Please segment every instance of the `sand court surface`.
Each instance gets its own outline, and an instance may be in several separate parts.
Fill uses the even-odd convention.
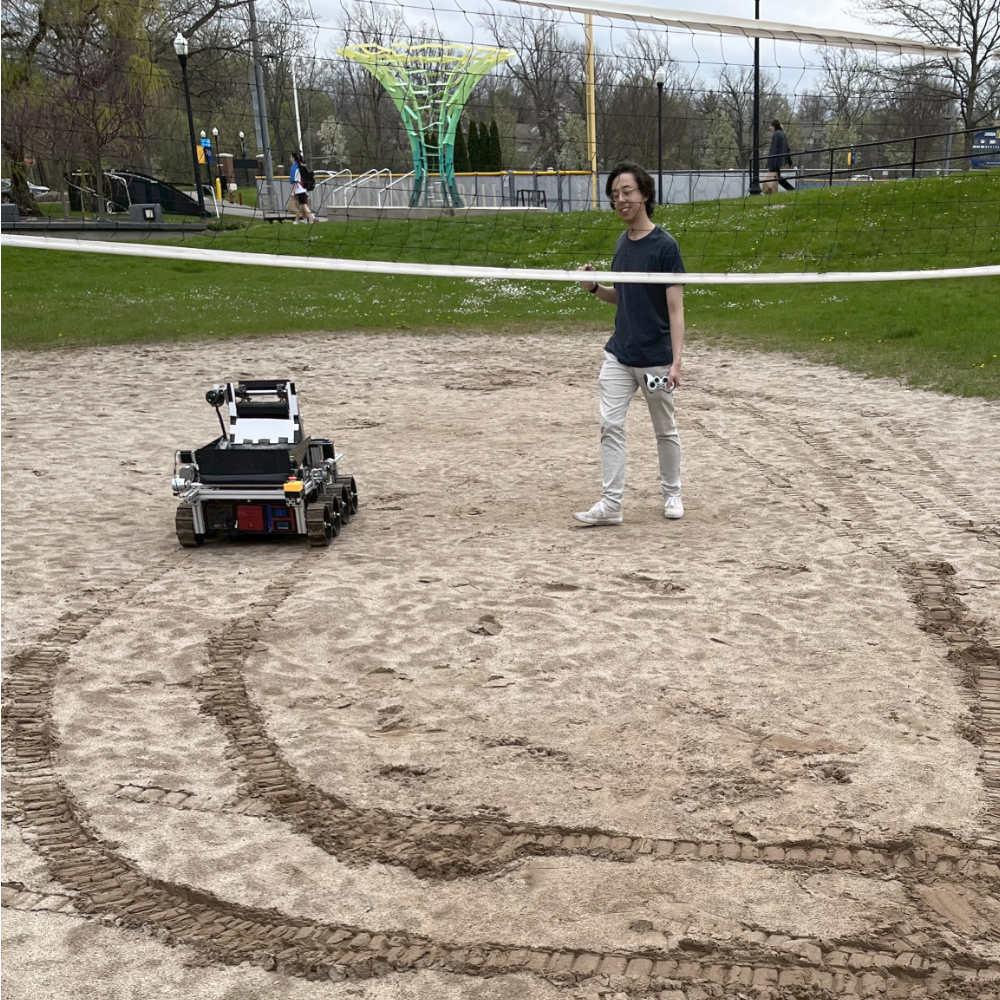
[[[641,397],[629,416],[629,472],[623,525],[585,529],[571,519],[598,497],[596,383],[601,335],[407,337],[315,334],[204,345],[157,345],[3,356],[4,996],[11,998],[361,998],[365,1000],[664,999],[1000,998],[1000,405],[905,389],[790,358],[691,345],[677,407],[684,452],[684,520],[663,519],[652,433]],[[359,486],[360,511],[327,550],[289,540],[178,546],[169,483],[174,449],[204,445],[219,429],[203,393],[215,381],[289,376],[297,382],[306,432],[332,438]]]

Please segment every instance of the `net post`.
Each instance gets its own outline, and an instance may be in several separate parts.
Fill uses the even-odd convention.
[[[588,159],[591,176],[591,209],[595,210],[598,206],[597,142],[596,137],[596,104],[595,93],[596,89],[593,26],[593,16],[588,13],[585,18],[586,104]]]

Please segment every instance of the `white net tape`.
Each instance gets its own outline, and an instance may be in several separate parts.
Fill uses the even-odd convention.
[[[244,265],[318,271],[346,271],[379,274],[449,278],[573,282],[579,281],[635,284],[758,285],[899,281],[1000,276],[1000,264],[975,267],[872,272],[691,273],[586,271],[537,268],[510,268],[429,264],[238,252],[206,248],[4,235],[1,244],[14,247],[178,260],[203,263]]]

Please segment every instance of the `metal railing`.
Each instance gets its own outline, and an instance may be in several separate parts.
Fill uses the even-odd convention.
[[[317,178],[315,188],[311,194],[310,201],[313,212],[322,213],[323,209],[331,203],[333,194],[341,185],[333,185],[336,180],[346,175],[347,183],[352,182],[354,175],[350,169],[345,168],[337,171],[316,171]]]
[[[388,207],[407,207],[409,203],[409,192],[404,193],[401,188],[393,190],[395,187],[414,177],[414,170],[402,175],[394,180],[390,180],[378,193],[377,203],[379,208]],[[392,204],[395,195],[401,195],[399,206]]]
[[[352,206],[355,197],[362,185],[369,186],[370,182],[384,176],[391,180],[392,174],[388,168],[372,168],[344,185],[338,187],[332,192],[333,202],[330,207],[341,208],[348,208]],[[343,204],[339,203],[342,196]]]
[[[964,137],[983,130],[978,128],[966,129],[887,139],[794,151],[790,154],[793,161],[799,165],[797,169],[800,179],[810,181],[825,178],[827,186],[832,186],[836,178],[845,175],[867,176],[876,171],[893,172],[892,177],[907,176],[914,178],[918,175],[918,168],[926,168],[930,165],[944,164],[944,168],[938,167],[933,173],[951,172],[951,160],[970,160],[973,154],[951,149],[954,137]],[[836,167],[837,154],[845,154],[883,147],[901,147],[906,158],[869,162],[863,155],[860,162],[841,168]],[[919,143],[930,143],[936,140],[946,140],[943,155],[919,158]],[[807,157],[827,159],[823,168],[801,166]],[[769,155],[763,154],[757,158],[763,172],[766,167]]]
[[[101,173],[105,179],[110,180],[111,185],[99,194],[97,187],[84,183],[84,177],[92,178],[89,173],[77,172],[65,176],[68,191],[72,189],[80,193],[76,196],[80,202],[80,210],[86,213],[90,212],[111,215],[121,211],[127,212],[132,204],[126,181],[111,170],[105,170]],[[80,177],[80,183],[76,183],[71,177]],[[92,208],[87,205],[85,199],[94,204]],[[124,208],[120,207],[124,203]]]

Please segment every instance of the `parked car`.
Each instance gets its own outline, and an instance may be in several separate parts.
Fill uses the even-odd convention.
[[[871,174],[864,173],[852,174],[849,180],[854,181],[873,181],[874,179]]]
[[[45,195],[49,193],[50,189],[45,186],[35,184],[29,181],[28,186],[30,193],[37,198]],[[13,184],[9,178],[3,178],[0,182],[0,189],[3,195],[8,195]]]

